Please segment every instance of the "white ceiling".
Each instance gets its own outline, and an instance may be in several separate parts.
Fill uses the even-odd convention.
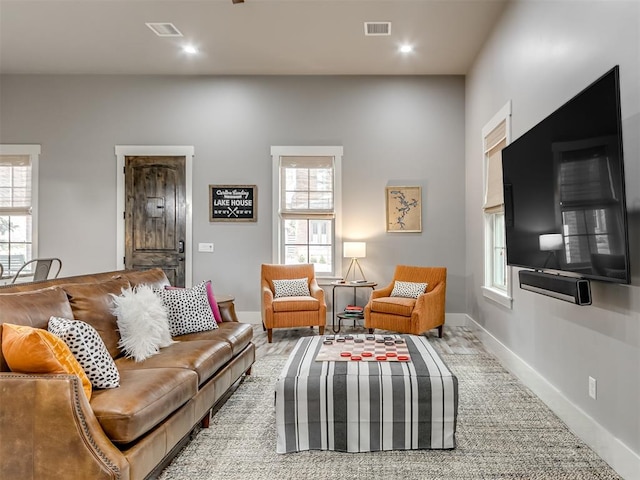
[[[365,74],[465,74],[504,8],[507,0],[246,0],[244,4],[233,5],[231,0],[0,0],[0,73],[17,74]],[[146,26],[145,22],[171,22],[184,34],[184,38],[159,38]],[[363,28],[366,21],[392,21],[391,37],[365,37]],[[189,41],[200,49],[200,53],[191,57],[181,52],[181,46]],[[410,55],[400,55],[396,48],[404,42],[412,43],[416,50]]]

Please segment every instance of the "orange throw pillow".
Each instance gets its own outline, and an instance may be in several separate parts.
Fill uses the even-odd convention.
[[[77,375],[81,380],[87,399],[91,398],[91,384],[86,374],[64,341],[46,330],[25,326],[4,323],[2,327],[2,353],[11,371],[21,373],[66,374]]]

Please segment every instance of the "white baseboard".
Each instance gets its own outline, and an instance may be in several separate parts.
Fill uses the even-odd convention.
[[[445,326],[468,326],[469,322],[468,315],[461,313],[447,313],[445,317]],[[242,312],[236,312],[239,320],[244,323],[260,325],[262,323],[261,312],[249,311]],[[332,323],[331,315],[330,312],[327,316],[327,324]]]
[[[445,328],[448,326],[454,327],[463,326],[469,326],[469,319],[467,315],[463,313],[445,313]]]
[[[629,480],[640,478],[640,456],[636,453],[568,399],[562,393],[522,359],[496,338],[482,326],[467,315],[465,325],[470,327],[488,351],[494,354],[500,361],[504,367],[512,373],[549,407],[572,431],[590,447],[622,477]]]
[[[245,323],[258,325],[262,325],[262,317],[260,311],[243,311],[235,313],[239,321]]]

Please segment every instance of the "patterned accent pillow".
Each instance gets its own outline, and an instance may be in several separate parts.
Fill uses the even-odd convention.
[[[153,291],[160,297],[168,313],[169,329],[173,337],[185,334],[211,330],[218,328],[208,299],[206,283],[204,281],[191,288],[169,290],[163,289],[157,289]]]
[[[118,347],[124,352],[127,357],[132,358],[136,361],[141,361],[158,353],[160,348],[166,347],[174,343],[171,337],[167,312],[162,301],[154,292],[151,286],[140,284],[133,288],[123,288],[119,296],[113,295],[113,313],[117,318],[117,325],[120,336]]]
[[[399,281],[395,281],[393,289],[391,293],[391,297],[396,297],[417,298],[421,294],[425,293],[428,284],[426,283],[407,282]]]
[[[211,281],[206,281],[206,285],[208,300],[214,316],[216,323],[221,323],[222,321],[221,315],[213,290],[212,286]],[[167,285],[163,287],[167,290],[173,290],[182,289],[182,287],[176,287]]]
[[[92,387],[88,377],[63,340],[46,330],[27,326],[4,323],[2,327],[2,352],[5,360],[11,371],[21,373],[64,374],[77,375],[81,381],[84,392],[88,400],[91,400]]]
[[[274,298],[300,296],[310,296],[310,292],[308,284],[308,278],[295,279],[289,279],[273,280],[274,290]]]
[[[104,389],[109,388],[115,388],[119,386],[120,376],[115,364],[98,332],[90,325],[82,321],[52,316],[48,323],[48,331],[60,338],[65,342],[78,362],[82,367],[94,388]]]

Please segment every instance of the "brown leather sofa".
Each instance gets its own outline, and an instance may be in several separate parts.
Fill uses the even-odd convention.
[[[213,405],[227,397],[244,374],[249,374],[255,358],[252,326],[237,322],[232,304],[220,304],[223,321],[218,329],[174,338],[177,342],[142,362],[136,362],[123,356],[117,347],[118,335],[116,320],[111,313],[111,293],[119,294],[122,287],[144,283],[159,287],[169,284],[161,269],[143,271],[117,271],[0,287],[0,339],[2,323],[10,323],[45,328],[51,315],[86,321],[97,330],[114,359],[120,375],[120,387],[94,391],[88,401],[78,376],[11,373],[0,351],[0,478],[25,480],[72,479],[142,479],[155,476],[188,439],[193,430],[200,424],[206,427]]]

